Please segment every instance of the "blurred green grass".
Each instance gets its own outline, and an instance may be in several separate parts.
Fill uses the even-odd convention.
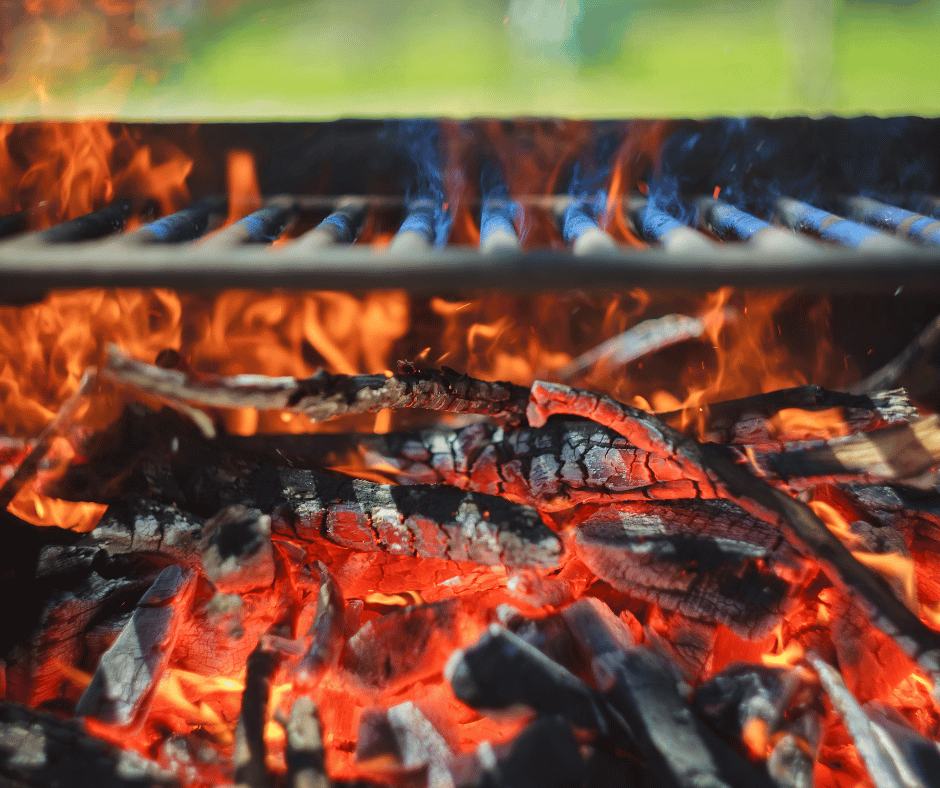
[[[0,109],[6,117],[88,116],[154,119],[326,119],[339,117],[476,116],[556,115],[570,117],[616,117],[821,114],[940,114],[940,96],[935,77],[940,61],[940,3],[834,2],[832,17],[807,9],[818,4],[788,0],[735,4],[715,2],[627,2],[589,29],[591,3],[604,5],[604,0],[550,0],[439,0],[435,3],[364,0],[264,3],[247,1],[227,18],[191,22],[181,45],[124,63],[113,52],[94,57],[81,73],[47,79],[42,100],[12,83],[0,87]],[[579,45],[598,34],[607,44],[600,57]]]

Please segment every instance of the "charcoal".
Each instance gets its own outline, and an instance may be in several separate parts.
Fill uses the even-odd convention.
[[[409,701],[386,709],[371,709],[364,711],[360,719],[355,755],[356,762],[361,768],[383,772],[402,773],[421,771],[425,773],[424,785],[428,788],[453,788],[454,783],[448,766],[454,755],[444,738],[419,708]]]
[[[791,734],[784,734],[776,743],[767,759],[767,768],[769,776],[777,788],[813,788],[813,771],[814,761],[805,751],[796,737]]]
[[[287,738],[286,755],[288,785],[292,788],[330,788],[331,782],[326,773],[324,749],[321,726],[316,706],[310,697],[302,695],[294,701],[286,727]]]
[[[619,755],[603,749],[594,749],[588,757],[587,763],[588,775],[583,788],[611,788],[615,786],[643,786],[649,784],[639,759],[631,754],[623,753]]]
[[[274,555],[270,537],[271,529],[271,518],[258,510],[232,505],[223,508],[205,523],[200,547],[204,573],[217,589],[225,593],[237,594],[272,585],[275,577]]]
[[[738,742],[742,739],[746,728],[756,720],[761,722],[769,734],[781,729],[798,735],[810,749],[815,749],[821,740],[824,711],[815,693],[805,683],[797,670],[752,664],[735,664],[718,673],[696,688],[691,698],[692,706],[700,718],[706,721],[715,732],[731,743]],[[785,758],[782,750],[780,757]]]
[[[368,622],[349,640],[341,658],[340,665],[367,691],[374,693],[394,691],[406,684],[436,673],[442,669],[457,640],[460,602],[454,598],[438,602],[406,607]]]
[[[196,576],[190,571],[173,565],[163,571],[140,601],[129,623],[101,659],[93,677],[75,709],[76,715],[94,717],[108,724],[125,727],[132,726],[148,709],[158,682],[169,661],[177,636],[181,619],[187,615],[195,592]]]
[[[926,738],[911,728],[895,710],[875,702],[866,704],[865,711],[871,721],[872,729],[886,751],[890,752],[894,761],[905,780],[905,786],[911,785],[926,788],[938,788],[940,784],[940,744]]]
[[[520,613],[507,619],[503,622],[506,628],[555,662],[570,669],[575,659],[575,642],[562,617],[558,613],[533,619],[523,617]]]
[[[168,560],[195,569],[199,568],[198,547],[203,532],[202,519],[181,510],[178,506],[145,499],[132,499],[112,503],[91,534],[93,544],[103,549],[111,556],[151,554],[163,556]]]
[[[671,614],[663,613],[664,620],[668,621],[666,632],[662,634],[647,623],[643,626],[644,642],[655,651],[665,657],[680,673],[685,680],[692,683],[709,671],[714,653],[714,646],[718,632],[718,625],[712,622],[688,618],[684,615],[675,613]]]
[[[295,685],[304,692],[311,692],[327,670],[336,665],[344,641],[345,615],[342,592],[327,568],[322,562],[315,562],[312,567],[320,579],[316,605],[316,614],[307,631],[309,643],[303,656],[294,670]]]
[[[64,690],[66,681],[61,669],[62,665],[75,666],[84,652],[83,635],[92,623],[120,613],[123,608],[134,605],[146,588],[146,583],[130,579],[106,579],[93,572],[72,589],[52,593],[43,606],[38,626],[27,641],[10,652],[7,675],[8,685],[8,697],[34,706],[68,693]]]
[[[618,654],[636,645],[636,641],[630,631],[621,619],[617,617],[603,601],[593,597],[584,597],[561,610],[561,615],[579,648],[582,659],[588,663],[596,657],[609,653]]]
[[[596,575],[620,591],[694,618],[725,624],[742,637],[758,640],[778,624],[789,584],[765,566],[781,563],[793,568],[798,559],[778,530],[724,501],[678,501],[665,505],[626,503],[597,510],[577,528],[575,540],[579,556]]]
[[[902,773],[903,765],[895,762],[892,752],[887,750],[868,716],[848,689],[837,671],[816,655],[808,654],[807,658],[819,677],[821,683],[833,706],[842,719],[876,788],[895,788],[900,785],[905,785]]]
[[[458,698],[473,708],[503,710],[522,705],[542,714],[563,716],[573,725],[595,731],[607,737],[608,726],[595,691],[567,670],[521,638],[494,623],[473,647],[455,652],[448,663],[445,674]]]
[[[458,761],[454,769],[454,781],[459,788],[582,788],[588,775],[588,768],[580,752],[568,722],[562,717],[549,716],[538,719],[525,728],[511,743],[497,747],[485,742],[479,746],[474,756]]]
[[[100,569],[107,556],[100,547],[89,545],[49,545],[41,549],[36,566],[36,578],[53,582],[59,585],[66,585],[69,579],[79,582],[95,569]]]
[[[236,783],[252,788],[273,788],[274,782],[266,763],[266,744],[264,734],[271,689],[271,681],[278,664],[278,657],[274,651],[267,650],[260,643],[248,658],[245,676],[245,685],[242,695],[241,706],[236,731],[235,749],[233,757]]]
[[[177,778],[134,751],[122,749],[106,743],[86,733],[80,722],[66,720],[8,701],[0,701],[0,783],[14,787],[47,788],[55,786],[93,786],[97,788],[149,788],[178,785]]]
[[[745,761],[698,719],[687,702],[678,692],[674,675],[655,653],[645,647],[636,647],[626,652],[608,652],[595,657],[593,664],[595,679],[610,706],[633,741],[659,784],[668,788],[689,788],[702,785],[716,786],[770,786],[767,777]]]

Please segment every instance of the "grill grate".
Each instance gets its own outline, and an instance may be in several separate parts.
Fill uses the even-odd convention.
[[[623,247],[600,226],[596,200],[538,196],[525,201],[549,213],[568,249],[522,248],[513,220],[519,202],[492,199],[479,206],[479,246],[435,245],[435,219],[444,207],[427,200],[409,202],[384,196],[307,197],[277,196],[240,220],[218,230],[227,207],[225,199],[203,199],[178,212],[124,232],[133,209],[131,201],[121,201],[95,212],[36,233],[22,233],[26,221],[20,213],[0,218],[0,279],[7,302],[40,297],[47,289],[94,286],[167,286],[195,290],[225,287],[288,287],[357,290],[398,286],[420,292],[489,287],[517,289],[600,288],[636,286],[699,289],[726,285],[756,287],[812,287],[830,291],[940,286],[940,208],[940,199],[915,196],[902,201],[931,209],[932,216],[862,197],[841,198],[847,218],[787,197],[777,198],[771,217],[756,217],[714,197],[693,198],[699,226],[685,224],[638,195],[625,200],[624,215],[648,248]],[[403,219],[390,243],[379,246],[355,241],[369,211],[398,208]],[[294,238],[287,235],[298,216],[315,211],[329,214],[318,225]]]

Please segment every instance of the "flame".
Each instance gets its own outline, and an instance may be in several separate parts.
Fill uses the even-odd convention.
[[[233,150],[228,153],[227,164],[228,197],[229,209],[227,225],[260,208],[262,204],[261,193],[258,183],[254,158],[250,152],[242,150]]]

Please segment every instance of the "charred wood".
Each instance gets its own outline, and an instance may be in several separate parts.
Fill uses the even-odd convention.
[[[181,619],[187,614],[195,591],[196,577],[192,572],[172,565],[163,571],[140,601],[129,623],[101,659],[92,680],[75,709],[77,715],[94,717],[106,723],[121,727],[132,727],[148,709],[158,682],[169,661],[177,636]]]
[[[561,611],[561,616],[575,640],[582,660],[588,664],[595,658],[609,653],[616,654],[626,651],[636,645],[636,641],[624,622],[602,601],[593,597],[586,596],[568,606]]]
[[[112,746],[86,733],[80,723],[63,719],[3,700],[0,704],[0,783],[16,787],[45,788],[52,786],[95,786],[99,788],[147,788],[178,785],[176,778],[136,752]]]
[[[337,375],[322,371],[307,379],[276,378],[254,375],[242,375],[227,378],[207,375],[196,376],[173,370],[166,370],[134,359],[111,345],[108,362],[100,371],[104,377],[173,405],[185,403],[208,407],[281,410],[305,414],[317,422],[340,415],[373,412],[384,409],[414,408],[507,417],[518,421],[523,414],[528,397],[528,389],[510,383],[492,382],[476,379],[445,368],[441,370],[423,369],[402,361],[397,375]]]
[[[83,636],[93,622],[106,619],[135,604],[146,588],[146,583],[132,579],[106,579],[93,571],[73,588],[52,593],[46,598],[37,627],[29,639],[10,652],[7,673],[7,697],[35,706],[50,700],[71,695],[68,681],[62,671],[61,665],[75,666],[82,660],[85,646]]]
[[[402,608],[366,623],[349,640],[341,658],[340,665],[364,690],[376,694],[393,691],[407,684],[436,673],[442,669],[448,656],[457,644],[460,603],[456,598],[439,602]]]
[[[767,768],[769,776],[777,788],[812,788],[814,761],[805,751],[796,737],[791,734],[783,734],[773,747],[767,759]]]
[[[568,722],[563,717],[543,717],[530,724],[509,744],[496,747],[487,742],[480,745],[472,757],[459,759],[454,765],[454,780],[458,788],[582,788],[587,777],[587,765],[582,757]]]
[[[271,517],[256,509],[249,509],[236,504],[224,507],[204,524],[201,545],[202,564],[205,575],[216,588],[224,593],[242,593],[273,584],[275,576],[274,552],[271,542]]]
[[[278,657],[274,651],[267,650],[260,643],[248,658],[245,676],[245,687],[242,694],[241,707],[237,725],[234,758],[236,784],[254,788],[272,788],[274,783],[266,763],[266,747],[264,732],[270,698],[271,682],[278,665]]]
[[[903,650],[935,677],[940,673],[940,634],[927,627],[895,596],[887,582],[855,558],[808,506],[753,475],[747,468],[735,464],[720,447],[704,445],[674,430],[643,411],[616,402],[612,399],[575,391],[563,386],[538,383],[532,388],[532,400],[527,412],[530,423],[540,426],[552,415],[585,415],[616,430],[639,448],[680,461],[690,478],[714,495],[731,499],[755,516],[772,524],[779,524],[801,549],[820,561],[829,572],[831,580],[838,583],[867,608],[873,624],[894,639]]]
[[[602,736],[608,736],[608,725],[595,691],[567,670],[521,638],[494,623],[473,647],[453,652],[445,673],[456,696],[472,708],[487,710],[505,710],[522,704],[541,714],[562,716],[575,726],[598,732]]]
[[[344,639],[345,617],[343,594],[341,590],[324,564],[318,561],[313,564],[313,568],[319,578],[319,587],[316,603],[316,614],[307,633],[309,644],[299,663],[294,669],[294,683],[301,691],[308,692],[312,691],[329,668],[336,666]]]
[[[778,623],[791,584],[784,578],[799,570],[800,561],[779,530],[753,517],[728,501],[675,501],[667,505],[624,503],[599,509],[587,516],[576,528],[575,539],[579,556],[595,574],[618,590],[658,604],[692,618],[723,623],[743,638],[759,639]]]
[[[329,788],[332,784],[326,772],[324,747],[321,727],[316,706],[309,696],[302,695],[294,701],[286,727],[287,738],[286,755],[288,785],[292,788]]]
[[[891,752],[886,751],[870,720],[863,709],[847,688],[836,670],[816,655],[809,654],[807,659],[817,674],[824,689],[832,704],[844,722],[876,788],[896,788],[900,785],[907,785],[899,771],[900,764],[894,762]]]
[[[355,759],[360,768],[393,775],[420,772],[425,776],[420,782],[427,788],[453,788],[454,782],[449,767],[454,754],[447,742],[428,717],[410,700],[387,709],[371,709],[364,711],[360,719],[355,755]]]
[[[926,738],[911,728],[895,710],[872,701],[865,706],[865,711],[871,722],[873,730],[898,767],[908,784],[925,788],[938,788],[940,784],[940,745]]]
[[[677,689],[674,676],[657,655],[642,646],[618,653],[610,651],[595,657],[592,667],[598,686],[604,693],[608,703],[635,744],[659,784],[668,788],[690,788],[701,785],[718,786],[770,786],[768,778],[742,759],[697,718]]]

